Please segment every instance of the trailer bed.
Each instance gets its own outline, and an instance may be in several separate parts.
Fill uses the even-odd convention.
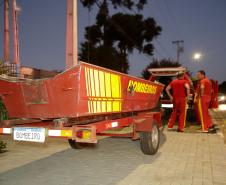
[[[0,79],[0,95],[5,105],[10,117],[17,118],[39,118],[44,119],[67,118],[74,118],[101,115],[139,111],[153,109],[156,105],[163,87],[161,84],[148,81],[113,71],[93,65],[85,63],[80,64],[52,78],[35,80],[28,80],[16,78],[9,79],[3,78]]]

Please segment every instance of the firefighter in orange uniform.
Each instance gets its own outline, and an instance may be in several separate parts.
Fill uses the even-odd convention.
[[[190,92],[190,88],[187,80],[184,79],[184,73],[180,72],[182,73],[179,72],[177,76],[177,79],[174,80],[167,86],[166,91],[168,95],[173,103],[173,111],[171,114],[168,124],[168,129],[172,129],[177,118],[178,112],[179,114],[179,120],[177,132],[183,132],[186,120],[187,104],[187,97],[189,96]],[[170,92],[171,88],[173,92],[173,94],[172,96]]]
[[[205,75],[205,71],[201,70],[197,72],[197,77],[200,81],[197,90],[195,99],[195,103],[197,103],[198,107],[199,118],[202,126],[202,130],[203,132],[207,132],[213,127],[211,118],[208,111],[211,99],[212,90],[212,86],[211,82]]]

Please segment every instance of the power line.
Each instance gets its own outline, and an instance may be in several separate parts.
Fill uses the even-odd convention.
[[[164,4],[166,8],[173,24],[174,21],[175,27],[176,29],[177,27],[177,32],[178,30],[180,37],[181,35],[181,33],[180,28],[175,20],[175,18],[173,14],[167,1],[168,0],[164,0],[165,3]]]
[[[156,39],[155,41],[159,46],[162,50],[163,51],[165,52],[168,57],[165,58],[168,58],[172,57],[172,56],[166,48],[162,45],[160,41]]]
[[[152,11],[155,17],[159,18],[160,19],[159,22],[166,23],[161,25],[167,25],[169,29],[173,34],[177,35],[177,31],[176,31],[174,26],[171,24],[172,22],[170,23],[169,19],[165,16],[162,16],[164,15],[160,12],[164,12],[165,11],[161,8],[163,7],[158,5],[160,4],[156,3],[156,1],[153,1],[155,4],[156,9],[158,9],[156,12],[154,8],[152,9],[149,3],[148,4],[149,8],[153,10]],[[160,13],[158,13],[159,11]]]
[[[2,0],[1,4],[0,2],[0,7],[3,6],[4,2],[4,0]]]
[[[167,50],[164,46],[164,44],[163,44],[158,40],[157,39],[155,40],[157,44],[162,51],[165,55],[165,56],[169,56],[165,58],[173,57],[172,56],[168,50],[168,48]],[[156,16],[157,15],[156,13],[152,11],[154,15],[155,16],[158,18],[161,18],[159,19],[163,20],[162,16]],[[149,3],[147,3],[148,6],[150,10],[152,9]],[[169,25],[167,20],[166,22],[169,26],[170,24]],[[159,21],[159,22],[161,26],[161,21]],[[149,14],[151,16],[152,16],[150,12]],[[158,14],[161,15],[163,14]],[[157,7],[157,4],[156,5]]]

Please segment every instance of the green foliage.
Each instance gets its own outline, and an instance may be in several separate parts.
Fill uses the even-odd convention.
[[[0,140],[0,152],[2,152],[6,147],[6,143],[4,143],[4,142]]]
[[[117,0],[105,1],[91,0],[89,1],[82,1],[84,6],[90,8],[94,5],[97,4],[99,8],[96,18],[96,23],[92,25],[85,28],[85,42],[81,43],[81,46],[79,56],[80,60],[104,67],[105,67],[125,73],[127,73],[129,68],[128,59],[128,55],[132,53],[135,48],[141,53],[152,55],[154,47],[151,42],[155,37],[159,35],[161,31],[161,27],[157,25],[154,19],[150,18],[144,19],[141,14],[129,14],[117,13],[111,16],[109,15],[108,4],[109,1],[115,8],[120,7],[124,7],[132,10],[135,6],[138,10],[142,10],[144,5],[146,4],[146,0],[133,1],[127,0]]]
[[[142,77],[145,79],[149,79],[150,77],[150,73],[148,71],[149,68],[153,68],[168,67],[180,67],[181,65],[181,64],[175,61],[173,61],[170,59],[164,59],[160,60],[154,59],[142,72]]]
[[[6,110],[6,108],[0,98],[0,123],[3,119],[4,120],[8,119],[8,114]],[[4,142],[0,140],[0,151],[1,153],[3,149],[4,150],[6,147],[6,143],[4,143]]]
[[[102,67],[109,68],[116,71],[121,71],[122,64],[124,61],[123,58],[113,47],[109,46],[110,47],[104,46],[106,47],[102,46],[93,47],[92,45],[88,46],[87,47],[88,43],[83,43],[82,46],[81,53],[78,55],[80,56],[80,60],[88,62],[88,61],[91,63]],[[128,66],[125,66],[125,68],[128,68]],[[120,61],[121,58],[123,61]]]
[[[8,119],[8,113],[5,106],[0,98],[0,121]]]
[[[4,65],[4,63],[2,59],[0,59],[0,75],[3,75],[1,74],[12,76],[13,75],[12,71],[12,67],[10,66],[13,64],[6,66],[8,65]]]

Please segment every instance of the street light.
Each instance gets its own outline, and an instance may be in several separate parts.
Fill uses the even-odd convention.
[[[202,58],[202,54],[198,52],[197,52],[193,54],[193,59],[197,61],[201,59]]]

